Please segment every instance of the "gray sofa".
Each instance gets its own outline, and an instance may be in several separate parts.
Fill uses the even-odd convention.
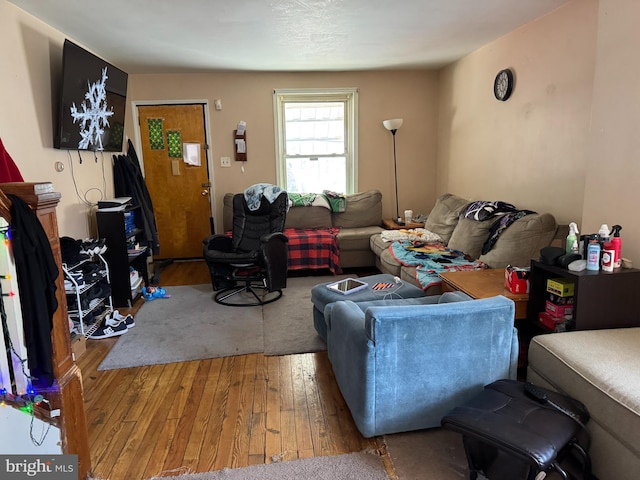
[[[573,397],[585,404],[591,417],[587,425],[592,439],[590,452],[594,472],[600,480],[636,480],[640,471],[640,327],[630,328],[578,331],[535,336],[530,344],[528,354],[527,380],[537,385],[550,388]]]
[[[521,267],[529,267],[531,258],[537,258],[541,248],[549,245],[555,236],[557,226],[555,218],[549,213],[541,213],[530,214],[518,219],[502,232],[491,250],[482,255],[482,248],[490,233],[490,229],[496,219],[477,221],[460,217],[460,212],[472,201],[447,193],[438,198],[425,223],[425,229],[438,234],[449,248],[464,252],[469,258],[483,262],[491,268],[503,268],[509,265]],[[380,234],[371,236],[370,247],[376,256],[376,266],[381,272],[391,274],[418,286],[415,268],[401,265],[393,256],[389,249],[390,243],[383,240]],[[440,294],[440,287],[426,289],[428,294]]]
[[[339,251],[339,264],[341,268],[360,267],[371,267],[376,265],[376,258],[370,248],[370,237],[382,231],[382,194],[376,190],[346,195],[346,208],[344,212],[337,213],[320,206],[291,207],[287,214],[285,228],[297,228],[308,229],[340,227],[337,236]],[[223,215],[223,224],[226,232],[231,229],[233,215],[232,205],[233,193],[228,193],[224,196]]]

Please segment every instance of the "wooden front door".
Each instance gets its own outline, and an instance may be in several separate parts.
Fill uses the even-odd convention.
[[[204,104],[190,104],[188,105],[169,105],[137,106],[142,148],[142,158],[147,186],[154,206],[160,246],[158,259],[181,259],[202,257],[202,240],[212,233],[211,229],[212,221],[210,195],[210,183],[206,151]],[[200,165],[196,163],[192,155],[188,162],[183,156],[183,148],[186,144],[187,152],[194,153],[200,152]]]

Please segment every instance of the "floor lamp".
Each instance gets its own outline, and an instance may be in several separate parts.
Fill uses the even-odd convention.
[[[402,219],[399,214],[398,192],[397,173],[396,150],[396,132],[401,126],[403,122],[403,118],[398,118],[394,119],[383,120],[383,124],[386,129],[390,131],[393,137],[393,148],[394,170],[395,190],[396,212],[396,216],[395,221],[400,225],[404,225]]]

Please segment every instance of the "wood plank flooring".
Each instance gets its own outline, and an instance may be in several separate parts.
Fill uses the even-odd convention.
[[[82,372],[94,478],[108,480],[134,480],[247,466],[284,460],[349,453],[369,449],[379,451],[391,479],[397,479],[381,438],[364,439],[358,431],[336,384],[326,352],[270,357],[259,354],[105,371],[96,369],[118,339],[87,340],[87,350],[77,361]],[[163,286],[210,283],[208,271],[203,261],[174,262],[162,270],[159,282]],[[134,314],[143,302],[138,302],[130,311]]]

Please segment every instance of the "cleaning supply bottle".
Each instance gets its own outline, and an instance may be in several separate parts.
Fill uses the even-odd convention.
[[[602,247],[604,242],[609,241],[610,237],[610,232],[609,228],[607,224],[602,224],[598,232],[600,246]]]
[[[602,224],[598,232],[598,240],[600,247],[600,265],[602,265],[602,257],[604,253],[604,244],[609,241],[610,237],[610,231],[607,224]]]
[[[615,254],[614,245],[610,238],[603,243],[603,247],[601,258],[601,267],[603,271],[609,272],[613,272],[615,263]]]
[[[587,252],[587,260],[586,269],[592,271],[598,271],[600,268],[600,256],[601,248],[599,243],[598,234],[594,234],[590,236]]]
[[[613,244],[615,258],[614,261],[614,268],[620,268],[621,264],[621,251],[622,241],[620,236],[620,232],[622,228],[620,225],[614,225],[612,228],[612,236],[611,241]]]
[[[579,248],[577,234],[579,233],[577,225],[574,221],[569,224],[569,233],[566,238],[566,247],[565,252],[568,254],[572,253],[579,254]]]

